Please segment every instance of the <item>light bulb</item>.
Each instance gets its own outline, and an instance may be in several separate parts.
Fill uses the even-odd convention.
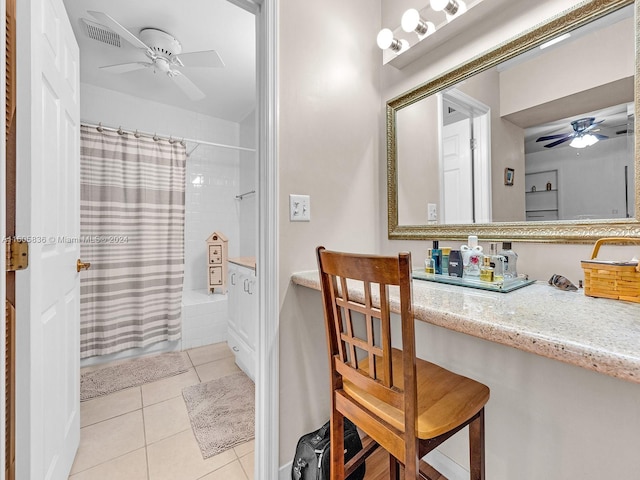
[[[599,140],[595,135],[591,134],[588,134],[584,136],[584,140],[586,144],[586,146],[591,146],[598,142]]]
[[[430,4],[431,8],[435,11],[441,11],[450,4],[450,0],[430,0]]]
[[[582,149],[580,148],[585,148],[587,145],[583,137],[581,136],[577,136],[570,142],[570,146],[572,147]]]
[[[465,3],[461,0],[456,0],[457,6],[453,13],[449,14],[445,8],[445,10],[447,22],[451,22],[453,19],[458,17],[465,13],[467,11],[467,7]]]
[[[390,49],[397,54],[409,48],[409,44],[405,39],[399,40],[394,37],[393,33],[389,28],[384,28],[378,33],[377,38],[377,43],[378,47],[384,50],[386,49]]]
[[[378,33],[377,38],[377,44],[379,48],[383,49],[387,49],[391,47],[394,39],[393,33],[390,29],[384,28]]]
[[[409,9],[403,14],[401,22],[402,29],[406,32],[416,32],[421,38],[432,34],[435,30],[435,25],[431,22],[423,20],[420,16],[419,12],[415,9]]]

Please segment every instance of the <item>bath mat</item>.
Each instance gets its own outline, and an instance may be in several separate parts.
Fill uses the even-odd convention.
[[[255,412],[255,387],[253,381],[242,372],[240,372],[196,385],[184,388],[182,392],[195,436],[198,441],[204,460],[254,438]]]
[[[187,354],[183,352],[172,352],[135,359],[81,374],[81,402],[121,390],[179,374],[188,371],[192,366]]]

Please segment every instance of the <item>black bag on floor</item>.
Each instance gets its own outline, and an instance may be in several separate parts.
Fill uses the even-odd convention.
[[[330,480],[330,422],[327,422],[323,427],[316,431],[303,435],[298,442],[292,468],[292,480]],[[345,464],[362,449],[362,443],[355,426],[350,420],[344,417],[344,430]],[[347,480],[363,480],[367,468],[364,463],[349,476]]]

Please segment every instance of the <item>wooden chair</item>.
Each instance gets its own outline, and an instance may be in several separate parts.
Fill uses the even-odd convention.
[[[484,406],[489,398],[489,389],[485,385],[415,357],[415,328],[412,304],[411,258],[409,253],[401,253],[396,257],[371,256],[328,251],[318,246],[317,254],[325,316],[331,379],[331,480],[343,480],[354,471],[375,448],[375,442],[389,453],[391,479],[398,479],[400,474],[399,464],[404,465],[404,479],[428,478],[426,471],[429,467],[421,458],[467,425],[469,429],[471,480],[485,480],[484,428]],[[365,448],[345,466],[343,428],[345,415],[374,442],[364,442]],[[389,286],[399,286],[402,349],[392,348]],[[361,285],[360,293],[349,295],[347,286]]]

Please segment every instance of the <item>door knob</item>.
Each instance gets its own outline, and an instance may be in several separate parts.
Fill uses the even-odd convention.
[[[82,270],[86,270],[90,268],[91,264],[90,262],[82,262],[79,258],[77,261],[77,272],[79,272]]]

